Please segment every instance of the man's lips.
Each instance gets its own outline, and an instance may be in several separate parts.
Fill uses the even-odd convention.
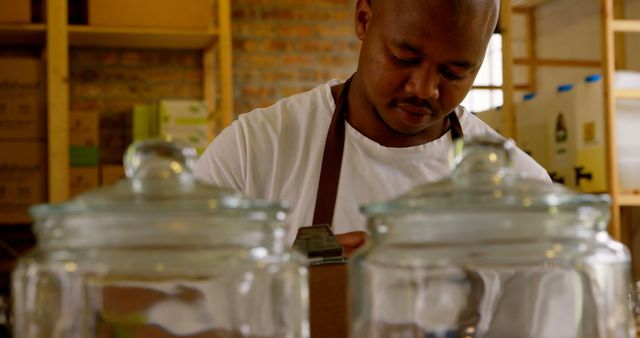
[[[397,107],[402,110],[412,114],[423,115],[431,115],[432,111],[427,108],[423,106],[417,106],[413,104],[403,103],[399,103],[398,102]]]

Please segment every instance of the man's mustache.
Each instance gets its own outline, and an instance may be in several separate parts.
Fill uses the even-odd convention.
[[[424,108],[432,112],[437,112],[437,108],[434,104],[427,100],[420,99],[416,97],[409,97],[411,98],[406,98],[397,100],[394,105],[403,104],[412,105],[412,106]]]

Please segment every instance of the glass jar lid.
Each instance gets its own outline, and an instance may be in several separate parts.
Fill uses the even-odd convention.
[[[560,212],[582,212],[589,208],[591,216],[594,210],[604,219],[608,219],[610,200],[609,196],[604,194],[598,195],[577,193],[559,184],[542,182],[516,171],[512,164],[516,148],[514,142],[491,135],[484,135],[457,141],[452,155],[453,171],[451,176],[436,182],[420,186],[397,198],[390,201],[370,204],[362,207],[362,212],[369,217],[388,216],[413,213],[450,213],[455,215],[456,211],[538,211],[553,214]]]
[[[281,221],[288,206],[283,203],[252,199],[246,197],[241,193],[207,184],[195,178],[193,171],[197,160],[197,153],[194,148],[181,142],[171,142],[160,140],[139,141],[131,145],[125,153],[124,160],[126,179],[121,180],[114,185],[105,187],[79,195],[67,202],[56,204],[43,204],[32,207],[29,212],[36,220],[67,213],[88,212],[109,212],[146,213],[153,212],[168,213],[182,211],[234,215],[256,212],[265,212],[276,215]]]

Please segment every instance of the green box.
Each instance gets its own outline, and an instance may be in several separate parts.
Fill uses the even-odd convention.
[[[97,166],[99,163],[99,147],[70,146],[70,166],[76,167],[81,166]]]

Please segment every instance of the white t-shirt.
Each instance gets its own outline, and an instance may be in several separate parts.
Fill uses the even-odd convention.
[[[249,197],[288,202],[291,208],[287,217],[287,240],[293,244],[298,227],[311,225],[314,210],[322,157],[327,133],[335,106],[330,88],[341,83],[336,80],[332,80],[309,91],[280,100],[272,106],[243,114],[230,126],[222,131],[209,146],[197,163],[196,176],[210,183],[243,192]],[[344,151],[332,227],[335,234],[353,231],[365,231],[365,216],[359,212],[360,205],[392,199],[419,185],[438,180],[450,174],[448,155],[453,143],[449,133],[431,142],[417,146],[402,148],[385,147],[366,137],[346,123]],[[456,109],[465,136],[490,133],[498,134],[461,106]],[[531,177],[550,182],[547,172],[530,157],[518,149],[514,161],[515,168]]]

